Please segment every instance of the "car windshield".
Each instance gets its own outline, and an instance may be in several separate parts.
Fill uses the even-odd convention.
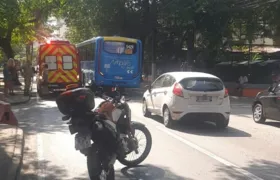
[[[204,78],[198,77],[200,78],[187,78],[183,79],[180,83],[183,87],[184,89],[194,91],[219,91],[223,90],[224,86],[222,82],[218,79],[214,78]]]

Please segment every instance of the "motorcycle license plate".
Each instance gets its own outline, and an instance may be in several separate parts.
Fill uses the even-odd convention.
[[[75,148],[76,150],[80,150],[85,149],[91,147],[91,136],[89,135],[83,135],[77,134],[75,137]]]

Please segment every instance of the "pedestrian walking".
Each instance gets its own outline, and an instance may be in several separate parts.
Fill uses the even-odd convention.
[[[7,97],[10,90],[10,86],[11,86],[10,84],[12,80],[12,77],[9,70],[8,69],[7,63],[4,63],[3,71],[4,79],[4,95]]]

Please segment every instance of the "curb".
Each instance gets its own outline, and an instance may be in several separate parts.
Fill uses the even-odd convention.
[[[16,130],[16,137],[14,149],[14,153],[12,159],[12,163],[16,165],[9,169],[8,174],[8,179],[11,180],[15,180],[19,179],[21,170],[23,157],[24,143],[24,137],[23,130],[17,127]]]

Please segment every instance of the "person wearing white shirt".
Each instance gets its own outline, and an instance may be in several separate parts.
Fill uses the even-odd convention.
[[[237,90],[238,88],[239,95],[242,96],[243,90],[246,83],[248,83],[248,79],[246,75],[241,75],[238,80],[239,84]]]

